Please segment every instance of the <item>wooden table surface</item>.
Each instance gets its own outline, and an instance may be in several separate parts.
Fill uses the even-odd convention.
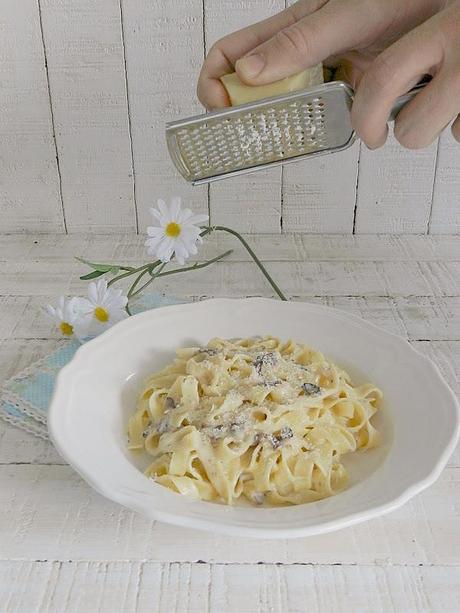
[[[0,421],[0,610],[9,613],[106,611],[211,612],[390,612],[458,611],[460,594],[460,457],[457,450],[437,483],[400,509],[384,517],[331,534],[303,539],[275,541],[233,538],[151,522],[101,497],[86,485],[47,442]],[[328,304],[352,312],[408,339],[420,351],[433,359],[457,394],[460,386],[460,239],[452,236],[291,236],[269,235],[252,238],[251,242],[285,292],[294,299]],[[39,307],[63,294],[83,294],[86,286],[77,279],[83,268],[72,257],[81,254],[96,261],[141,262],[144,257],[143,236],[13,236],[0,239],[0,382],[56,348],[61,342]],[[167,277],[158,290],[193,299],[217,296],[273,295],[262,276],[233,239],[220,236],[207,242],[199,258],[211,257],[230,245],[236,248],[229,260],[199,272]]]

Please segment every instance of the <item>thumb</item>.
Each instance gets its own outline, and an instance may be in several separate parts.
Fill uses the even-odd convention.
[[[297,73],[302,70],[313,66],[331,56],[341,53],[359,45],[364,39],[369,40],[370,33],[383,26],[385,19],[369,10],[369,0],[357,0],[350,2],[339,0],[332,0],[314,13],[281,30],[270,39],[257,47],[236,62],[235,69],[240,79],[250,85],[262,85],[274,82]]]

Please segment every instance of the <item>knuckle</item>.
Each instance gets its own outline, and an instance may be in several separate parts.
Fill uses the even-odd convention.
[[[382,56],[378,56],[369,69],[363,77],[363,84],[368,89],[374,92],[385,93],[391,86],[392,81],[394,77],[395,68],[393,62]]]
[[[311,47],[308,41],[309,38],[301,27],[296,24],[295,25],[280,31],[275,35],[275,42],[281,53],[288,54],[288,56],[300,62],[310,55]]]
[[[298,1],[288,7],[284,10],[292,21],[294,23],[300,20],[306,16],[314,13],[330,1],[328,0],[296,0]]]
[[[295,4],[287,7],[285,10],[286,19],[288,23],[288,26],[293,26],[300,18],[299,11],[299,7],[297,3]]]
[[[207,59],[212,59],[216,56],[221,54],[221,48],[222,44],[225,44],[225,37],[215,42],[210,48],[207,54]]]

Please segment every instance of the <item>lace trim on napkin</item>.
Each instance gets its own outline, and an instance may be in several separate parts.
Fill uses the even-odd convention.
[[[77,341],[65,341],[52,353],[38,360],[5,382],[0,390],[0,417],[7,422],[43,439],[48,439],[47,423],[47,413],[53,392],[55,379],[60,369],[71,360],[80,345]],[[157,294],[147,294],[138,299],[133,306],[133,313],[140,312],[150,309],[184,302],[178,299]]]

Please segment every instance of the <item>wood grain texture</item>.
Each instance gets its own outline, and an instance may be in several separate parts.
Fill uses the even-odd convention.
[[[148,209],[160,196],[180,195],[197,210],[207,211],[209,203],[214,221],[251,233],[305,232],[314,233],[373,233],[378,232],[459,234],[460,226],[458,209],[459,179],[458,145],[446,130],[441,137],[435,177],[436,144],[420,152],[402,150],[392,137],[383,149],[370,153],[363,145],[359,167],[359,144],[345,152],[221,182],[209,187],[191,188],[175,171],[163,141],[166,121],[202,112],[194,91],[202,61],[205,39],[208,47],[223,34],[283,9],[284,0],[256,0],[252,2],[221,0],[177,0],[173,3],[132,0],[102,0],[95,4],[89,0],[4,0],[1,6],[0,73],[2,85],[0,97],[0,205],[1,231],[64,232],[67,224],[69,231],[109,232],[143,230],[150,221]]]
[[[202,112],[195,93],[197,78],[203,59],[203,25],[202,0],[183,0],[179,2],[146,2],[142,0],[121,0],[123,19],[129,103],[132,129],[132,141],[137,204],[140,233],[145,232],[145,227],[153,222],[148,208],[155,205],[158,198],[169,200],[171,196],[178,195],[197,212],[208,213],[207,187],[190,187],[176,171],[167,151],[165,139],[165,123]]]
[[[438,296],[458,296],[460,292],[460,279],[457,275],[460,268],[459,262],[440,264],[384,262],[320,262],[311,261],[294,263],[284,262],[267,262],[267,269],[279,283],[288,297],[295,298],[318,296],[381,296],[385,297],[408,296],[406,275],[411,275],[411,295],[422,297],[432,297],[436,302]],[[208,269],[197,270],[183,275],[172,275],[159,280],[152,288],[159,291],[181,296],[195,290],[194,296],[215,296],[258,295],[273,296],[273,291],[254,263],[240,262],[218,262]],[[86,294],[87,283],[79,279],[79,275],[86,271],[79,262],[71,262],[65,270],[61,262],[55,261],[46,264],[42,262],[31,262],[25,269],[22,263],[13,263],[5,270],[0,270],[0,290],[3,294],[14,292],[18,296],[40,296],[68,294],[79,295]],[[184,288],[184,282],[193,281],[192,286]],[[129,280],[123,286],[129,287]]]
[[[174,611],[178,613],[233,613],[237,611],[241,613],[300,613],[308,610],[312,613],[347,613],[352,610],[367,613],[455,613],[459,598],[458,569],[454,567],[389,567],[303,566],[198,564],[142,562],[132,564],[128,562],[38,562],[19,561],[11,564],[0,563],[0,599],[8,604],[9,613],[23,613],[34,601],[37,611],[63,611],[67,613],[129,611]],[[21,580],[27,576],[27,583]]]
[[[99,0],[96,4],[90,0],[40,0],[43,29],[62,186],[63,201],[68,231],[118,232],[124,229],[135,230],[135,213],[133,193],[133,177],[125,81],[119,0]]]
[[[245,236],[251,246],[264,262],[297,262],[312,261],[369,262],[374,261],[397,262],[460,262],[460,241],[455,236],[391,235],[317,235],[294,234],[282,236],[275,235]],[[0,262],[63,262],[67,266],[77,254],[96,261],[118,263],[144,263],[148,258],[144,244],[145,236],[122,233],[116,236],[88,234],[58,235],[54,234],[32,235],[14,234],[2,235],[0,242]],[[221,250],[234,249],[226,261],[250,262],[251,258],[239,241],[225,233],[217,232],[206,238],[197,255],[199,259],[209,259]]]
[[[460,340],[460,297],[437,299],[422,297],[407,298],[348,296],[338,297],[304,297],[308,302],[317,303],[346,311],[364,318],[389,331],[412,340],[447,341]],[[0,339],[16,338],[20,340],[33,340],[58,338],[53,325],[43,313],[42,306],[57,299],[55,294],[30,297],[23,296],[11,297],[0,297],[0,309],[2,316],[0,320]],[[177,292],[180,297],[190,300],[228,294],[219,287],[210,294],[191,295],[191,290],[186,294]],[[270,292],[263,292],[263,295],[268,296]]]
[[[39,12],[37,0],[3,0],[0,9],[0,226],[0,231],[31,231],[64,232],[64,224],[53,130]]]
[[[344,564],[433,564],[460,565],[460,533],[458,529],[460,508],[460,467],[448,467],[433,486],[392,513],[334,533],[279,541],[225,536],[151,521],[102,497],[87,485],[68,465],[0,465],[0,559],[93,560],[131,560],[233,562]]]
[[[417,151],[409,151],[402,148],[391,133],[391,128],[387,144],[380,149],[371,152],[362,144],[359,168],[355,232],[360,233],[427,233],[431,207],[437,147],[437,142],[425,149]]]
[[[328,155],[285,166],[283,174],[283,231],[288,232],[329,233],[352,233],[356,198],[356,190],[358,169],[359,143],[355,143],[350,149],[333,155]]]
[[[451,134],[450,130],[446,129],[440,137],[435,182],[434,181],[432,212],[429,229],[430,233],[437,234],[460,234],[460,145]]]
[[[282,172],[279,167],[252,174],[216,182],[209,186],[211,218],[213,224],[227,225],[239,231],[254,233],[266,233],[281,232],[281,178]],[[243,0],[204,0],[204,17],[206,46],[208,51],[217,40],[225,35],[268,17],[284,9],[284,0],[253,0],[249,3]]]

